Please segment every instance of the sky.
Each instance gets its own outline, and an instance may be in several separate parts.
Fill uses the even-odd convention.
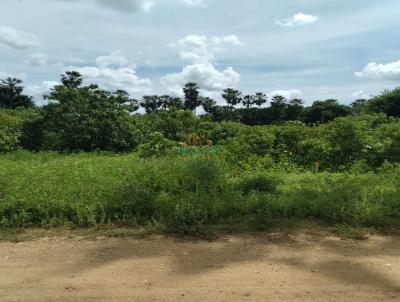
[[[85,83],[96,83],[109,90],[126,89],[135,99],[147,94],[167,94],[180,95],[182,86],[187,82],[198,82],[203,95],[219,98],[220,92],[227,87],[237,88],[245,94],[263,92],[271,96],[279,94],[289,98],[300,97],[309,105],[316,100],[334,98],[347,104],[359,98],[366,98],[400,85],[400,1],[396,0],[226,0],[0,0],[0,78],[11,76],[23,79],[27,93],[34,95],[37,104],[43,104],[42,95],[47,93],[59,80],[62,73],[69,70],[79,71],[85,78]]]

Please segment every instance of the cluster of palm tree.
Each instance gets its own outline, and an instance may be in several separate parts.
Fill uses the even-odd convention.
[[[194,111],[200,106],[202,106],[205,112],[212,114],[218,107],[216,101],[210,97],[204,97],[200,95],[199,86],[195,83],[188,83],[183,87],[184,99],[167,95],[157,96],[159,95],[150,95],[144,96],[140,102],[140,106],[148,113],[154,112],[160,109],[170,109],[172,108],[189,110]],[[268,100],[268,96],[264,93],[258,92],[253,95],[244,95],[238,90],[231,88],[226,88],[221,95],[226,102],[229,109],[234,110],[235,106],[242,105],[243,107],[248,109],[256,106],[260,109]],[[276,95],[271,98],[271,106],[277,108],[284,107],[287,102],[284,96]],[[303,101],[299,99],[294,99],[289,101],[290,104],[301,106]]]

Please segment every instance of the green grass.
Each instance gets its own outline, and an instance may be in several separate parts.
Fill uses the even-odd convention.
[[[290,219],[316,219],[332,226],[345,226],[338,229],[341,233],[356,237],[358,227],[389,227],[400,218],[400,167],[391,166],[374,173],[340,173],[295,171],[286,172],[278,167],[239,170],[217,157],[210,159],[202,156],[152,159],[139,159],[136,154],[117,155],[102,153],[81,154],[33,153],[21,151],[0,156],[0,226],[8,228],[35,227],[86,227],[104,225],[131,226],[142,226],[149,230],[172,230],[185,233],[197,233],[209,236],[208,225],[250,225],[260,229],[267,228],[279,220]]]
[[[81,226],[106,222],[101,220],[101,207],[109,200],[127,183],[138,161],[136,155],[117,155],[87,154],[63,155],[53,153],[43,153],[33,154],[26,152],[18,152],[18,153],[0,156],[0,221],[3,225],[14,226],[43,226],[69,224],[74,224]]]

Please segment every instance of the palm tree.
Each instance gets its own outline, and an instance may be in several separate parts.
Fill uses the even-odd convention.
[[[258,108],[261,109],[261,106],[267,102],[268,98],[265,94],[261,92],[257,92],[254,97],[254,104],[255,104],[260,107]]]
[[[201,100],[199,96],[200,95],[199,90],[199,88],[197,84],[192,82],[190,82],[184,85],[183,91],[185,96],[185,100],[184,105],[185,109],[191,110],[191,111],[195,112],[196,108],[201,105]]]
[[[211,98],[209,97],[206,97],[202,98],[202,105],[204,109],[204,111],[210,114],[213,112],[217,103]]]
[[[147,114],[148,113],[156,112],[160,105],[159,96],[155,95],[146,95],[148,96],[143,96],[143,98],[141,102],[140,101],[140,106],[144,108]]]
[[[302,113],[304,109],[303,102],[302,100],[298,98],[295,98],[290,100],[287,106],[286,112],[286,116],[287,120],[293,120],[291,121],[298,120],[299,120]]]
[[[254,104],[255,97],[252,95],[247,95],[243,97],[243,101],[242,101],[244,106],[248,109]]]
[[[274,119],[278,121],[281,121],[285,119],[286,111],[287,107],[286,98],[280,95],[276,95],[272,97],[271,104],[271,109]]]
[[[65,87],[70,88],[77,88],[82,84],[83,80],[82,76],[79,72],[73,71],[68,71],[64,73],[66,74],[61,75],[61,82]]]
[[[168,95],[163,95],[158,98],[159,104],[159,106],[163,109],[167,110],[169,108],[171,101],[172,97]]]
[[[168,104],[169,109],[174,108],[178,110],[180,110],[184,109],[184,107],[182,99],[178,97],[170,97],[169,102],[169,106]]]
[[[230,108],[233,110],[234,106],[238,104],[242,101],[242,96],[240,91],[230,88],[228,88],[224,90],[222,96],[225,100]]]

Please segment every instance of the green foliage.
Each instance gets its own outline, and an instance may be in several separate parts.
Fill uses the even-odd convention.
[[[247,195],[252,192],[260,192],[271,193],[276,192],[277,187],[280,182],[280,178],[269,174],[264,172],[258,172],[254,173],[244,173],[244,175],[241,175],[239,179],[236,180],[236,186],[243,194]]]
[[[19,151],[5,155],[0,158],[0,224],[7,226],[51,226],[69,224],[83,226],[106,222],[103,204],[114,196],[115,192],[118,192],[120,187],[127,183],[127,179],[135,166],[136,156],[132,155],[122,156],[95,154],[62,155],[54,153],[42,153],[34,154],[23,151]]]
[[[263,225],[274,219],[289,218],[317,218],[336,226],[340,232],[352,234],[360,226],[380,226],[400,217],[400,124],[397,111],[398,90],[388,91],[370,101],[360,100],[350,107],[333,100],[317,101],[310,107],[304,109],[301,99],[288,100],[280,96],[273,96],[270,107],[262,106],[267,100],[266,94],[260,93],[243,97],[245,108],[234,108],[242,99],[240,91],[226,88],[223,95],[229,106],[219,106],[211,99],[201,97],[196,83],[189,83],[184,87],[185,101],[165,95],[144,97],[141,106],[146,109],[147,115],[131,114],[139,108],[137,102],[124,91],[109,92],[94,85],[82,86],[83,80],[78,72],[67,72],[47,97],[51,102],[42,108],[29,108],[1,109],[0,115],[0,225],[11,227],[68,225],[83,226],[111,223],[173,228],[186,232],[199,232],[205,225],[244,223]],[[216,154],[179,155],[175,148],[182,142],[195,145],[200,141],[202,145],[215,146]],[[118,155],[111,153],[68,154],[64,151],[99,151],[113,152],[138,151],[133,154]],[[63,151],[59,154],[50,152],[33,154],[26,151],[8,152],[21,147],[37,151],[46,150]],[[23,93],[21,83],[10,80],[7,84],[17,95]],[[200,118],[191,112],[202,103],[208,113]]]
[[[166,156],[172,153],[176,144],[172,141],[166,139],[162,133],[158,132],[153,132],[155,133],[151,133],[148,139],[148,142],[140,145],[138,151],[139,157],[144,158],[161,157]]]
[[[148,96],[144,96],[142,101],[141,101],[140,105],[145,109],[146,113],[149,113],[156,112],[159,108],[161,104],[160,103],[159,97],[156,95],[146,95]]]
[[[250,162],[256,157],[261,157],[272,156],[275,139],[274,134],[269,132],[268,130],[261,127],[257,128],[243,127],[235,137],[228,138],[219,144],[228,152],[226,156],[228,161],[234,164],[241,164]]]
[[[20,120],[20,133],[19,143],[21,147],[29,149],[38,151],[41,147],[42,131],[42,126],[41,113],[40,109],[36,108],[26,108],[21,107],[11,110],[5,109],[1,111],[16,118]]]
[[[393,163],[400,163],[400,123],[394,123],[392,124],[383,124],[379,126],[377,130],[380,143],[380,146],[383,146],[383,153],[382,157],[387,161]]]
[[[214,111],[217,104],[212,98],[208,97],[204,97],[203,99],[202,97],[202,104],[203,108],[206,113],[210,114]]]
[[[35,106],[31,97],[23,94],[24,87],[22,85],[22,80],[14,78],[9,78],[0,80],[0,108],[13,109],[20,107],[29,108]]]
[[[203,156],[181,157],[169,157],[143,160],[134,155],[89,154],[62,155],[55,153],[44,153],[32,154],[24,150],[4,155],[0,159],[0,224],[9,227],[72,225],[83,226],[110,223],[129,225],[160,225],[185,230],[195,228],[200,225],[246,223],[267,224],[271,219],[290,218],[317,218],[332,224],[345,224],[349,226],[380,226],[400,217],[400,166],[387,163],[377,172],[334,173],[328,172],[319,173],[300,171],[287,172],[279,165],[268,170],[254,166],[239,170],[231,166],[219,157],[208,158]]]
[[[265,94],[261,92],[257,92],[254,96],[253,104],[254,103],[256,105],[260,108],[261,108],[261,106],[267,102],[268,98]]]
[[[273,200],[268,199],[269,209],[269,214],[275,215],[282,215],[285,217],[316,217],[332,223],[346,223],[356,225],[377,225],[384,224],[387,217],[399,215],[399,198],[397,185],[399,181],[398,171],[391,171],[390,173],[379,175],[370,173],[364,174],[348,174],[330,173],[316,174],[304,173],[297,175],[293,175],[285,181],[282,185],[278,187],[278,193]],[[385,177],[391,177],[389,180]]]
[[[376,112],[380,112],[384,113],[389,116],[400,117],[400,87],[393,90],[386,90],[379,95],[369,100],[367,105],[369,111]]]
[[[304,121],[307,123],[321,123],[323,124],[333,120],[338,117],[347,116],[351,114],[351,108],[345,105],[339,104],[337,100],[328,99],[330,100],[318,101],[314,102],[312,106],[308,108],[306,108],[303,114],[304,116]]]
[[[131,100],[125,91],[117,91],[113,93],[103,90],[94,85],[80,87],[81,79],[75,74],[68,74],[64,76],[65,85],[56,85],[48,97],[52,102],[42,108],[42,122],[35,124],[42,127],[42,145],[44,149],[55,150],[80,150],[84,151],[103,150],[123,151],[132,149],[136,147],[139,141],[135,126],[130,119],[129,113],[135,109],[134,100]]]
[[[235,105],[239,104],[242,100],[241,92],[237,90],[230,88],[228,88],[224,90],[222,95],[223,99],[227,102],[228,106],[232,109]]]
[[[177,110],[174,108],[170,110],[162,110],[155,114],[148,116],[149,122],[149,127],[154,131],[163,133],[165,137],[169,139],[178,141],[182,139],[185,134],[195,132],[197,123],[196,117],[194,115],[191,111],[187,111]]]
[[[195,111],[197,107],[201,105],[202,103],[202,99],[201,99],[198,85],[196,83],[188,82],[190,83],[186,83],[183,89],[183,91],[185,98],[184,103],[184,107],[186,110]]]
[[[141,221],[157,220],[174,227],[188,227],[205,223],[213,223],[224,218],[224,211],[233,205],[234,201],[224,178],[224,168],[218,161],[201,157],[192,157],[190,158],[155,160],[142,162],[131,181],[122,191],[121,195],[110,204],[110,211],[115,212],[114,216],[124,219],[127,214],[136,217]]]
[[[5,152],[13,150],[17,147],[21,137],[21,130],[22,120],[2,112],[0,112],[0,152]]]
[[[211,140],[215,144],[216,144],[223,140],[237,136],[237,135],[244,126],[238,123],[230,122],[223,122],[219,123],[209,122],[201,122],[198,126],[198,133],[200,136],[204,136]]]

